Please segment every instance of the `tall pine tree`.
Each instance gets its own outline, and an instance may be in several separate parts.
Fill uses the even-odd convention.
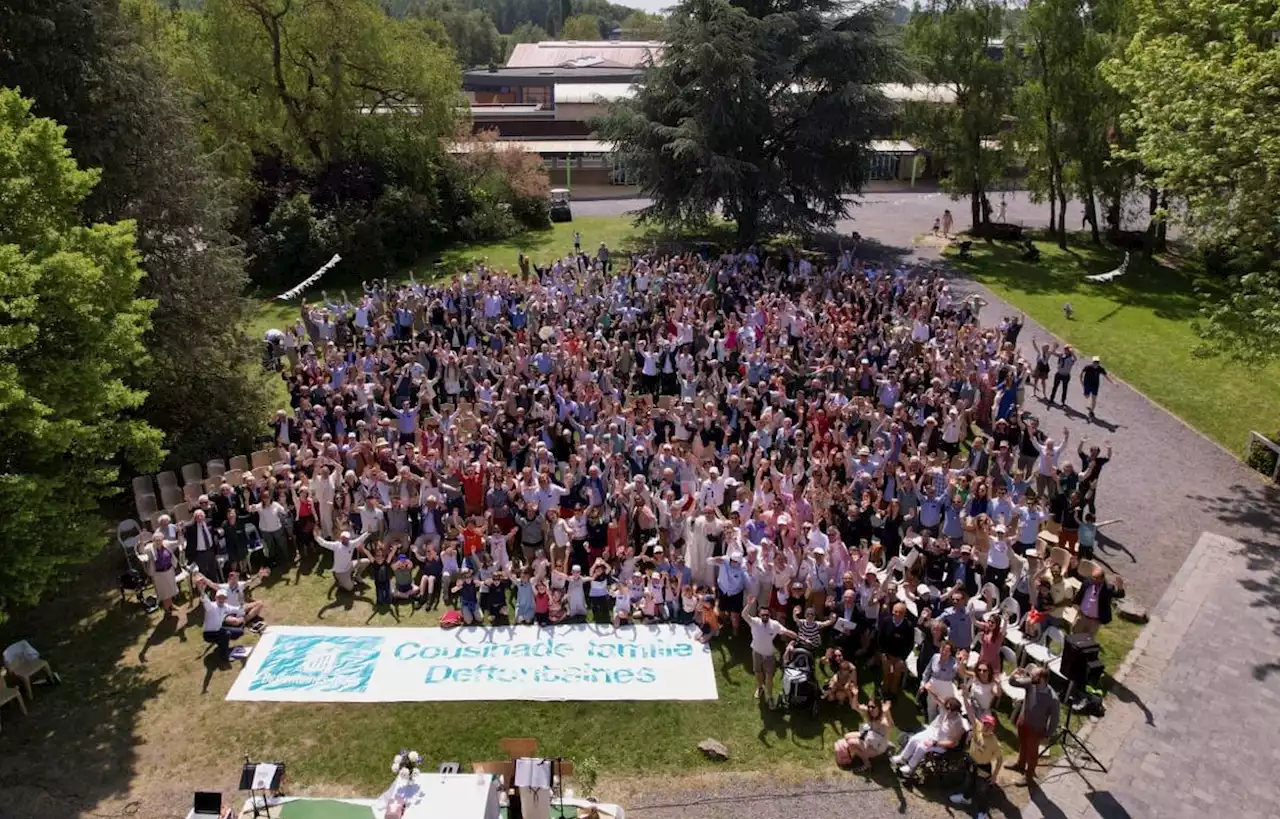
[[[602,137],[615,143],[652,203],[640,213],[646,221],[675,222],[704,219],[718,208],[737,223],[740,241],[748,242],[769,231],[808,231],[829,226],[848,212],[847,194],[859,192],[867,177],[871,138],[887,132],[891,108],[877,86],[900,79],[900,55],[887,33],[887,9],[880,5],[849,6],[835,0],[685,0],[670,13],[668,44],[660,64],[650,68],[636,97],[616,104],[598,126]]]

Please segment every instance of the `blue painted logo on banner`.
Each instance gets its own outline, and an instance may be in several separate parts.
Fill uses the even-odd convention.
[[[383,637],[280,635],[248,687],[252,691],[302,691],[336,693],[365,693],[374,672],[384,641]]]

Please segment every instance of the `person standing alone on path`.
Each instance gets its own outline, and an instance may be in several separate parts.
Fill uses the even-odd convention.
[[[952,231],[953,223],[954,221],[950,209],[945,209],[942,218],[942,230],[944,238],[949,237]]]
[[[1065,345],[1060,352],[1056,352],[1057,362],[1053,383],[1049,397],[1049,404],[1053,405],[1060,385],[1062,389],[1062,403],[1065,407],[1067,403],[1067,391],[1073,369],[1078,360],[1076,354],[1070,345]]]
[[[1099,356],[1094,356],[1091,362],[1082,368],[1081,377],[1081,383],[1083,394],[1088,403],[1088,415],[1091,420],[1095,417],[1096,402],[1101,380],[1105,378],[1111,385],[1115,383],[1110,377],[1106,370],[1101,366]]]

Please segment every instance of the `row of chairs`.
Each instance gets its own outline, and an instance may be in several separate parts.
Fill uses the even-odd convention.
[[[220,459],[210,460],[203,468],[197,463],[189,463],[180,469],[182,483],[179,485],[179,473],[168,471],[153,475],[139,475],[133,479],[132,484],[138,519],[153,526],[160,514],[168,512],[176,522],[184,522],[190,519],[191,510],[197,503],[201,495],[216,493],[223,482],[238,486],[247,472],[259,477],[267,477],[275,465],[288,459],[284,449],[265,449],[254,452],[251,456],[233,456],[227,463]]]

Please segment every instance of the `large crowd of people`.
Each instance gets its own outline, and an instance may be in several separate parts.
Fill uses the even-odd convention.
[[[375,606],[445,607],[468,624],[695,622],[705,641],[749,636],[760,699],[773,708],[776,664],[806,651],[828,672],[823,698],[864,714],[864,728],[836,743],[837,761],[863,768],[891,751],[890,703],[900,695],[919,700],[929,723],[905,740],[892,762],[908,777],[932,753],[967,747],[977,776],[954,799],[984,812],[985,784],[1000,768],[999,745],[991,739],[996,703],[1011,687],[1026,690],[1016,725],[1031,749],[1052,732],[1044,668],[1013,671],[1003,652],[1009,631],[1032,637],[1050,627],[1096,632],[1124,587],[1087,562],[1097,541],[1099,488],[1112,448],[1053,429],[1038,414],[1066,395],[1077,353],[1039,343],[1029,361],[1018,349],[1021,316],[982,317],[983,301],[962,295],[934,270],[866,264],[847,250],[832,259],[752,248],[725,254],[579,254],[509,272],[479,266],[448,283],[368,283],[354,297],[325,295],[273,338],[271,357],[291,395],[269,428],[281,457],[268,476],[250,474],[201,501],[192,521],[155,534],[153,568],[176,566],[167,549],[180,549],[217,593],[205,608],[225,606],[224,567],[248,570],[249,547],[259,545],[269,566],[299,553],[332,554],[332,575],[341,595],[372,587]],[[1105,373],[1096,358],[1085,374],[1090,412]],[[1018,765],[1032,780],[1039,751],[1024,750]],[[242,543],[243,521],[254,521],[261,544]],[[859,677],[877,682],[873,702],[860,696]],[[232,629],[242,628],[247,613],[231,605]],[[207,612],[206,631],[219,632],[218,611]]]

